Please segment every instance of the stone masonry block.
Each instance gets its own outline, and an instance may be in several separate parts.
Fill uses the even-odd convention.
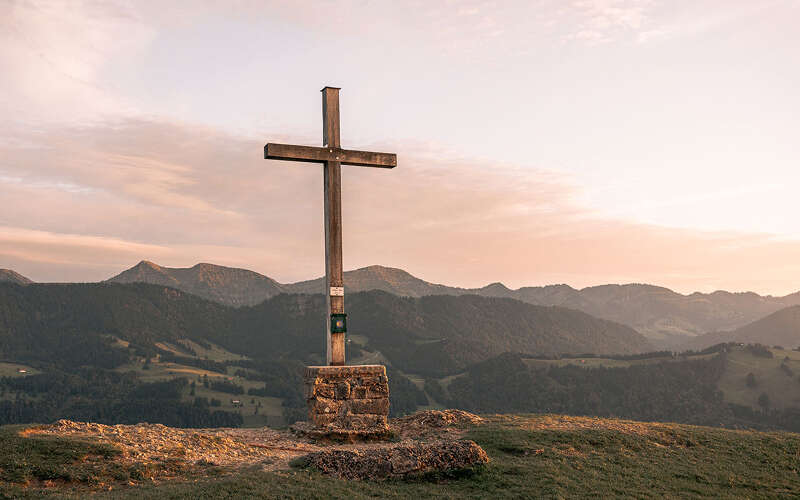
[[[333,399],[335,398],[335,393],[336,387],[332,384],[327,384],[321,383],[314,386],[313,396],[320,397],[326,398]]]
[[[346,381],[342,381],[337,383],[335,387],[335,399],[340,400],[346,400],[350,398],[351,392],[351,385]]]
[[[341,432],[367,435],[384,433],[388,431],[387,420],[389,409],[389,390],[385,367],[380,365],[364,365],[360,366],[307,366],[304,375],[304,393],[308,406],[310,423],[322,432]]]
[[[349,402],[317,397],[309,401],[309,411],[318,414],[328,414],[335,415],[341,412],[343,406]]]
[[[387,420],[385,416],[381,415],[346,415],[337,420],[342,422],[341,427],[353,430],[367,430],[374,427],[378,427],[387,425]]]
[[[365,414],[388,415],[389,407],[389,401],[386,397],[379,399],[354,399],[347,402],[347,409],[354,414]]]
[[[375,385],[368,387],[366,393],[365,397],[370,399],[375,398],[388,398],[389,392],[388,384],[375,384]]]
[[[309,420],[315,427],[320,428],[329,426],[333,424],[337,418],[337,415],[314,414],[309,414]]]

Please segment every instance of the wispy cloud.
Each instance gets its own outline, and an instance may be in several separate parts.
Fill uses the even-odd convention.
[[[742,38],[738,23],[781,2],[670,2],[655,0],[413,1],[403,4],[354,0],[306,2],[170,2],[0,1],[0,190],[2,194],[0,266],[13,267],[39,280],[104,278],[144,257],[174,266],[206,260],[252,268],[286,281],[318,275],[322,272],[321,176],[318,167],[261,160],[262,142],[229,131],[245,129],[279,141],[316,143],[318,138],[291,136],[285,130],[310,130],[304,117],[318,124],[318,100],[304,107],[304,85],[329,78],[349,79],[348,110],[348,140],[374,141],[373,124],[398,141],[374,146],[401,154],[397,170],[345,169],[345,263],[349,268],[375,263],[400,266],[435,281],[474,286],[498,280],[517,285],[567,281],[576,286],[615,281],[651,281],[685,290],[719,288],[783,291],[795,289],[797,243],[751,233],[707,233],[660,226],[767,228],[781,234],[799,234],[789,215],[797,210],[790,187],[797,155],[790,131],[796,129],[792,37],[779,54],[766,44],[743,56],[735,51],[753,46],[781,19],[781,36],[791,36],[791,9],[775,10]],[[712,33],[715,49],[698,54],[679,39]],[[466,154],[505,154],[503,164],[462,157]],[[784,187],[776,193],[763,178],[779,178]],[[576,177],[530,167],[554,165]],[[284,127],[283,116],[302,116]]]
[[[638,33],[650,23],[650,10],[655,2],[651,0],[577,0],[571,4],[568,13],[576,17],[573,31],[567,35],[567,39],[594,44],[599,44],[611,41],[622,36],[629,36],[633,33]]]
[[[124,109],[134,109],[105,83],[100,70],[114,57],[130,54],[151,41],[154,34],[152,28],[140,20],[131,4],[120,1],[102,2],[76,1],[72,2],[20,0],[0,3],[0,72],[4,75],[0,83],[0,109],[4,114],[13,113],[19,121],[37,122],[57,120],[75,122],[95,118],[100,114],[116,113]]]
[[[0,266],[13,268],[38,280],[101,280],[143,258],[178,267],[204,261],[251,268],[284,281],[308,278],[322,273],[321,171],[318,166],[261,160],[262,143],[207,129],[168,122],[129,120],[86,129],[52,129],[38,137],[48,149],[3,146],[0,186],[7,204],[0,218]],[[565,282],[578,286],[620,281],[655,282],[682,290],[725,288],[783,292],[796,288],[798,242],[779,241],[757,234],[706,233],[600,218],[574,204],[576,189],[562,175],[457,158],[430,145],[426,149],[383,145],[400,153],[400,166],[393,170],[346,167],[343,174],[345,266],[351,268],[377,263],[402,267],[433,281],[476,287],[498,279],[513,286]],[[13,144],[28,142],[23,136]]]
[[[725,3],[725,8],[708,8],[708,5],[698,4],[688,4],[679,9],[675,9],[669,16],[661,16],[642,26],[641,25],[635,40],[640,43],[645,43],[661,41],[682,37],[693,37],[722,28],[730,24],[750,19],[757,15],[768,11],[785,2],[784,0],[776,0],[753,2],[736,0]]]

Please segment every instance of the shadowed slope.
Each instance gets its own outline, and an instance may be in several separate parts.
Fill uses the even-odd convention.
[[[325,302],[321,295],[278,295],[256,306],[236,309],[223,306],[171,288],[145,284],[100,283],[96,284],[37,284],[24,287],[0,286],[0,353],[20,359],[66,359],[69,350],[76,362],[92,352],[102,352],[105,360],[116,350],[105,340],[108,335],[144,346],[184,338],[210,341],[233,352],[264,360],[282,357],[306,361],[324,351],[324,335],[320,334],[325,316]],[[353,293],[347,298],[352,318],[350,332],[367,339],[370,351],[380,351],[392,364],[409,371],[444,375],[457,372],[469,364],[508,351],[536,354],[554,354],[564,352],[632,353],[648,350],[650,346],[645,339],[631,328],[569,309],[536,306],[509,299],[441,296],[403,298],[379,291]]]
[[[771,346],[777,345],[789,348],[794,348],[800,346],[800,306],[792,306],[780,310],[754,322],[732,331],[712,332],[698,337],[686,343],[686,348],[697,349],[702,349],[719,343],[728,342],[759,343]]]

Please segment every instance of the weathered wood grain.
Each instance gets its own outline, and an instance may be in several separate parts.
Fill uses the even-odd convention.
[[[343,165],[366,166],[382,168],[393,168],[397,165],[396,154],[391,153],[371,152],[328,147],[317,147],[269,143],[264,146],[264,159],[321,163],[328,161],[337,161]]]
[[[331,296],[330,291],[331,287],[343,287],[342,252],[341,195],[341,162],[328,160],[324,164],[324,190],[326,249],[326,291],[328,310],[326,321],[328,344],[328,364],[336,366],[345,364],[345,341],[343,333],[331,334],[330,329],[330,316],[334,313],[344,313],[344,296]],[[322,90],[323,106],[323,143],[331,151],[340,147],[339,108],[339,89],[327,87]]]
[[[336,366],[345,365],[345,333],[331,333],[331,314],[335,313],[344,314],[344,297],[339,289],[343,287],[342,250],[341,183],[341,165],[349,165],[391,168],[396,167],[397,159],[395,154],[341,149],[340,136],[339,97],[339,88],[326,87],[322,89],[323,119],[323,147],[300,146],[274,143],[267,143],[264,148],[264,158],[268,159],[320,163],[324,164],[324,208],[327,316],[325,320],[326,324],[326,357],[328,365]]]

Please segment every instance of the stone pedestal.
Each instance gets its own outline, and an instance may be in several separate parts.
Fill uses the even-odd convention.
[[[331,437],[380,437],[388,434],[389,390],[385,367],[381,365],[362,365],[358,366],[306,366],[304,377],[304,394],[308,405],[309,425],[309,434]]]

